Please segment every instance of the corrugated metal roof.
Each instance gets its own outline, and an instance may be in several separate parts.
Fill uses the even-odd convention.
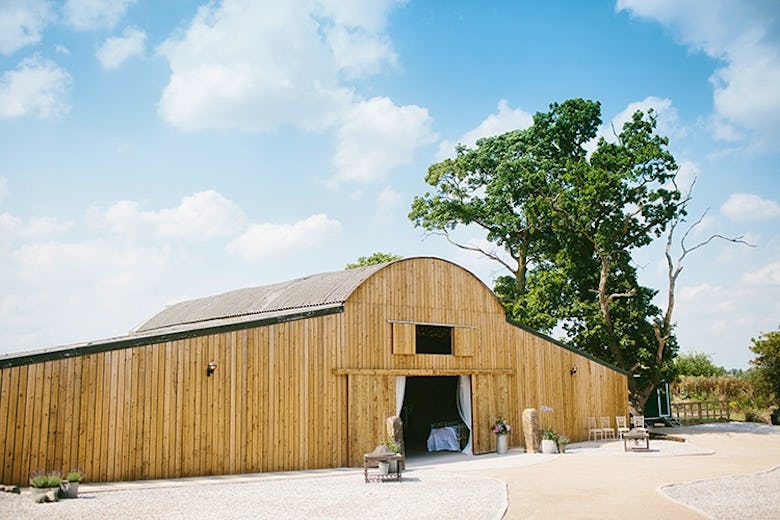
[[[240,289],[213,296],[186,301],[175,304],[155,315],[134,329],[131,334],[147,333],[153,331],[183,330],[207,327],[219,324],[256,320],[268,316],[282,316],[287,313],[294,314],[308,309],[319,310],[342,305],[353,291],[370,276],[389,264],[384,263],[361,268],[312,275],[285,282],[264,286]]]

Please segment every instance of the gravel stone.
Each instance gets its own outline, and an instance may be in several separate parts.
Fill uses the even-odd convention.
[[[761,519],[780,518],[780,502],[776,499],[780,488],[780,465],[766,472],[716,478],[663,486],[658,490],[673,500],[694,509],[711,519]]]
[[[79,493],[79,499],[63,500],[55,504],[34,504],[26,490],[22,495],[3,494],[0,498],[0,518],[48,519],[52,518],[107,519],[183,519],[190,520],[219,518],[228,520],[249,519],[356,519],[377,520],[398,517],[421,519],[500,519],[507,507],[506,483],[494,479],[429,472],[405,472],[402,482],[365,483],[360,469],[348,475],[302,478],[297,477],[232,483],[226,480],[213,483],[196,483],[171,487]]]

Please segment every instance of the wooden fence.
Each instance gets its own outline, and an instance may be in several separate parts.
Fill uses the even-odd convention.
[[[672,403],[672,413],[678,420],[684,423],[699,423],[723,420],[730,420],[730,407],[728,401],[683,401]]]

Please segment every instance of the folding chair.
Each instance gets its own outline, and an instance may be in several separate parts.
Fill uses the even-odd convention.
[[[615,439],[616,437],[615,433],[615,429],[611,427],[610,420],[609,416],[601,416],[601,424],[602,434],[604,439],[609,438]]]
[[[616,416],[617,433],[619,438],[622,439],[624,434],[629,432],[630,428],[627,427],[626,416]]]
[[[595,417],[588,417],[588,429],[589,433],[588,440],[590,440],[592,435],[594,440],[598,440],[598,436],[601,436],[602,440],[604,439],[604,433],[603,429],[599,428],[597,425]]]

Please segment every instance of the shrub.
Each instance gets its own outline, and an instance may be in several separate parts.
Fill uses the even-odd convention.
[[[84,474],[78,469],[72,469],[66,474],[65,480],[72,482],[81,482],[84,478]]]
[[[763,423],[767,422],[763,418],[760,411],[749,409],[751,410],[745,410],[745,422]]]
[[[38,488],[59,487],[63,480],[63,479],[60,473],[55,471],[48,473],[41,470],[36,470],[30,478],[30,486]]]

